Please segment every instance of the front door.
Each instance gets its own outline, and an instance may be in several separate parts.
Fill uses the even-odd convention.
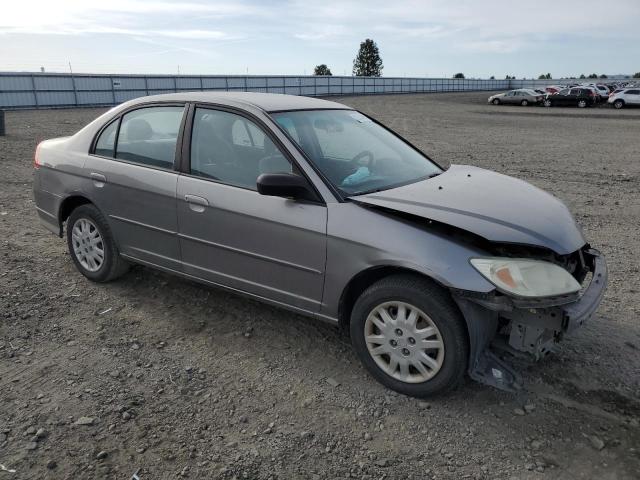
[[[185,272],[212,282],[311,312],[318,312],[321,303],[326,255],[326,232],[327,210],[325,204],[299,201],[260,195],[256,189],[256,179],[262,173],[297,173],[296,169],[256,123],[239,114],[213,109],[195,108],[190,151],[189,174],[179,176],[177,191],[177,205],[180,243]]]

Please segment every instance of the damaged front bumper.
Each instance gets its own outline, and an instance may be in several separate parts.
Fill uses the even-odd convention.
[[[585,267],[591,275],[590,283],[582,291],[572,295],[529,300],[515,299],[495,292],[480,295],[473,292],[459,291],[452,291],[454,299],[460,308],[466,320],[470,338],[470,355],[469,374],[474,380],[506,390],[519,390],[522,386],[522,377],[503,359],[507,356],[532,360],[538,360],[548,354],[554,345],[581,326],[595,313],[604,295],[608,278],[606,260],[600,252],[594,249],[587,249],[582,252]]]

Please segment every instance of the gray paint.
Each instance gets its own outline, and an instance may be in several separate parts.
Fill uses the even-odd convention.
[[[385,267],[399,268],[429,277],[450,290],[469,326],[471,355],[469,369],[473,377],[509,389],[518,377],[485,348],[495,333],[497,310],[504,309],[526,324],[526,309],[517,307],[508,297],[494,297],[495,288],[469,264],[469,258],[490,254],[477,244],[429,227],[429,219],[484,237],[488,242],[525,244],[550,249],[561,255],[581,250],[586,242],[566,207],[554,197],[522,181],[482,169],[455,165],[438,177],[385,191],[343,200],[334,196],[306,159],[267,114],[272,110],[349,107],[317,99],[245,93],[237,94],[202,92],[195,94],[173,94],[130,101],[107,112],[72,136],[41,142],[38,156],[41,167],[35,170],[34,193],[38,215],[49,230],[61,235],[61,208],[65,200],[79,196],[95,204],[106,217],[123,257],[205,283],[219,286],[311,316],[335,322],[340,321],[341,301],[351,281],[362,273]],[[126,110],[151,102],[208,103],[241,110],[263,122],[319,193],[322,202],[313,203],[260,195],[252,190],[225,185],[174,170],[157,169],[88,154],[93,139],[102,126]],[[572,310],[572,322],[583,323],[596,310],[606,284],[606,268],[599,252],[583,251],[588,263],[600,265],[585,301],[577,300],[570,304],[548,303],[555,309],[548,319],[554,334],[566,330],[561,318]],[[505,384],[487,377],[498,369],[511,379]],[[536,315],[545,315],[545,309],[538,309]]]
[[[572,253],[582,247],[586,242],[579,227],[564,204],[554,196],[522,180],[472,166],[452,165],[446,172],[432,179],[377,193],[354,197],[354,201],[400,211],[451,225],[476,234],[490,241],[538,246],[550,249],[561,255]]]

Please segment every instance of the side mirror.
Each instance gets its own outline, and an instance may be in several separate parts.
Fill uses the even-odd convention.
[[[257,179],[257,189],[259,193],[263,195],[274,196],[297,199],[317,200],[317,197],[308,184],[307,180],[303,176],[286,173],[266,173],[260,175]]]

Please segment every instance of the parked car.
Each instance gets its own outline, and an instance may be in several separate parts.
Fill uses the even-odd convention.
[[[615,92],[608,98],[608,103],[613,105],[615,109],[620,109],[626,106],[640,106],[640,87],[638,88],[630,88]]]
[[[467,371],[473,379],[505,389],[516,389],[523,383],[517,371],[493,352],[499,343],[537,360],[547,354],[556,342],[582,325],[596,310],[606,289],[607,269],[603,256],[589,245],[566,206],[557,198],[521,180],[476,167],[456,165],[446,169],[377,121],[344,105],[319,99],[275,94],[194,92],[137,98],[112,109],[72,136],[42,141],[35,151],[34,195],[37,213],[45,226],[61,238],[65,232],[71,259],[80,273],[96,283],[118,279],[133,262],[218,287],[344,327],[364,367],[384,385],[404,394],[422,397],[454,387]]]
[[[547,96],[544,101],[544,105],[547,107],[558,106],[575,106],[582,108],[595,105],[597,102],[597,95],[594,90],[588,87],[573,87],[575,88],[565,89],[555,94]]]
[[[528,89],[518,89],[507,92],[496,94],[489,97],[488,102],[495,105],[504,104],[515,104],[523,106],[527,106],[531,104],[538,104],[543,101],[544,95],[536,93],[535,91]]]
[[[549,94],[553,94],[557,93],[563,89],[563,87],[559,86],[547,86],[546,88],[545,86],[545,91]]]

